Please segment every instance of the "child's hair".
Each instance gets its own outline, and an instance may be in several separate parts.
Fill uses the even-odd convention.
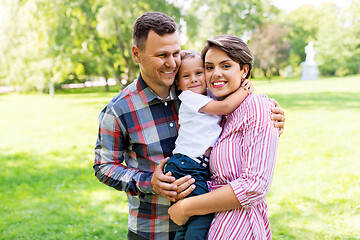
[[[249,65],[249,70],[246,78],[250,77],[252,67],[253,57],[247,45],[243,40],[236,36],[232,35],[221,35],[212,40],[207,40],[204,48],[202,51],[202,59],[205,60],[205,56],[207,52],[210,48],[215,47],[221,50],[227,54],[231,59],[239,64],[242,70],[245,65]]]
[[[181,50],[180,53],[181,60],[188,59],[196,58],[197,57],[201,58],[201,53],[197,51],[193,50]],[[175,82],[178,83],[179,79],[179,72],[178,72],[175,77]],[[181,65],[180,66],[181,68]]]
[[[194,58],[196,57],[200,57],[201,59],[201,53],[197,51],[193,50],[182,50],[180,53],[181,60]]]

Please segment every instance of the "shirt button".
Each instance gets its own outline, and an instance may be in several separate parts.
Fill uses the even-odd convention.
[[[168,105],[167,102],[164,102],[164,105],[167,106]]]
[[[172,123],[170,123],[169,126],[172,127],[175,125]]]

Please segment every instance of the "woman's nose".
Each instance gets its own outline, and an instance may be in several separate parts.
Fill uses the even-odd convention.
[[[221,75],[221,69],[220,69],[217,67],[216,66],[213,73],[213,77],[215,78],[219,78]]]

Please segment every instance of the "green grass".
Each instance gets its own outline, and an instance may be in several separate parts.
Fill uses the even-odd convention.
[[[0,95],[0,163],[2,167],[0,174],[0,239],[125,239],[127,230],[127,202],[125,194],[112,189],[97,181],[92,170],[93,150],[97,135],[97,117],[100,111],[117,92],[104,93],[95,89],[91,92],[87,91],[62,91],[53,97],[45,95],[34,95],[6,94]],[[285,132],[280,139],[274,180],[267,200],[269,207],[270,220],[274,239],[360,239],[360,114],[360,75],[346,78],[332,78],[309,81],[289,80],[255,81],[255,93],[265,93],[277,99],[286,112],[286,123]]]

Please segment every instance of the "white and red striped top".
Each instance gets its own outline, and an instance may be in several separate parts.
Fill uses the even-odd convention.
[[[249,95],[237,109],[226,117],[222,134],[213,149],[210,158],[210,169],[212,176],[211,186],[212,190],[228,184],[230,184],[242,207],[229,211],[216,213],[209,232],[208,239],[219,239],[223,240],[228,239],[239,239],[243,240],[248,239],[272,239],[266,201],[265,198],[268,192],[273,176],[279,134],[277,129],[273,125],[270,116],[273,103],[264,95]]]

